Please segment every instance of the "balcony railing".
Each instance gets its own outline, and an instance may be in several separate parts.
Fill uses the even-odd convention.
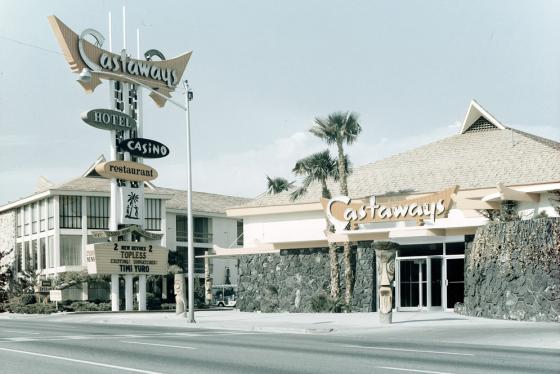
[[[212,243],[213,241],[213,234],[209,233],[206,233],[194,232],[193,238],[195,243]],[[188,240],[188,235],[186,231],[177,231],[176,236],[176,240],[180,242],[187,242]]]

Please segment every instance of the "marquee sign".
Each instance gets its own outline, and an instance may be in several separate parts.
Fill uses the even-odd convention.
[[[114,74],[122,75],[118,80],[134,84],[134,80],[155,90],[167,97],[171,97],[170,93],[174,91],[180,79],[183,74],[192,52],[187,52],[173,59],[157,61],[149,60],[141,60],[130,58],[126,53],[116,54],[100,48],[104,40],[103,36],[97,31],[90,29],[85,30],[81,35],[77,34],[56,17],[55,15],[47,17],[67,61],[73,72],[79,74],[85,67],[91,70],[92,79],[88,82],[79,82],[87,92],[92,92],[101,83],[101,79],[115,80]],[[165,105],[167,100],[151,92],[150,96],[160,108]],[[93,36],[97,41],[96,46],[84,38],[89,35]]]
[[[335,197],[329,200],[325,199],[320,199],[328,219],[335,227],[337,231],[345,229],[350,224],[361,224],[385,222],[392,221],[421,220],[429,220],[433,221],[437,218],[443,218],[447,216],[451,203],[452,198],[459,186],[455,186],[439,192],[416,198],[397,201],[382,201],[374,196],[370,196],[369,205],[360,200],[351,201],[353,200],[346,196]]]
[[[157,178],[158,174],[156,170],[147,165],[129,161],[110,161],[108,162],[99,163],[95,168],[96,172],[106,178],[115,178],[130,181],[149,181]]]
[[[84,122],[96,128],[104,130],[120,130],[129,131],[136,128],[136,121],[130,116],[119,111],[104,109],[95,109],[82,113],[81,117]]]
[[[138,275],[142,274],[163,275],[167,274],[168,270],[168,251],[165,247],[156,246],[143,242],[124,242],[113,242],[99,243],[87,245],[86,252],[86,257],[87,269],[89,274],[127,274]]]
[[[121,141],[119,144],[119,147],[132,155],[145,158],[161,158],[167,156],[169,153],[169,148],[161,143],[153,140],[142,138],[132,138]]]

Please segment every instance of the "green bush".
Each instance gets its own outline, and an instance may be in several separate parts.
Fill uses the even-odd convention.
[[[333,313],[339,313],[348,309],[346,304],[344,302],[342,297],[334,299],[324,293],[319,293],[311,298],[311,309],[315,312],[324,313],[328,312]]]
[[[152,293],[146,293],[146,305],[148,310],[157,310],[161,309],[161,299],[157,297]]]
[[[22,305],[26,305],[35,304],[36,302],[36,296],[33,294],[22,294],[19,298],[19,300]]]
[[[53,313],[57,311],[55,305],[50,303],[48,304],[39,303],[31,304],[22,304],[19,302],[9,302],[7,310],[12,313],[31,314],[48,314]]]
[[[65,310],[70,311],[78,312],[99,311],[111,311],[111,303],[101,303],[97,304],[93,302],[85,301],[74,301],[69,305],[65,307]]]

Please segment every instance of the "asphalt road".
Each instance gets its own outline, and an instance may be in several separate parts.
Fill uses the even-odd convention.
[[[33,373],[259,373],[433,373],[560,373],[560,350],[465,344],[445,342],[445,334],[455,335],[461,331],[433,332],[429,328],[421,332],[403,329],[396,331],[383,330],[358,337],[329,334],[305,335],[281,333],[241,332],[218,330],[98,324],[77,324],[28,319],[16,320],[0,320],[0,373]]]

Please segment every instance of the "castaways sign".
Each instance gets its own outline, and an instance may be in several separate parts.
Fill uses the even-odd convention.
[[[150,56],[147,60],[141,60],[130,58],[124,51],[120,54],[115,54],[100,48],[103,44],[104,38],[100,33],[92,29],[87,29],[79,35],[74,32],[55,16],[49,16],[48,19],[66,59],[74,72],[79,74],[85,67],[91,70],[92,79],[88,82],[79,82],[87,92],[91,92],[101,83],[101,79],[115,80],[115,74],[122,75],[117,80],[134,83],[131,79],[135,80],[157,91],[166,97],[170,97],[170,93],[174,90],[183,74],[192,52],[188,52],[172,59],[165,60],[160,52],[156,53],[163,60],[159,61],[152,61]],[[160,107],[165,105],[166,99],[151,92],[150,96]],[[86,36],[98,41],[95,45],[86,40]]]
[[[335,227],[337,231],[345,229],[349,225],[384,222],[390,221],[421,220],[429,220],[433,221],[437,218],[441,218],[446,217],[450,207],[452,199],[458,188],[458,185],[439,192],[416,198],[397,201],[391,201],[385,198],[385,202],[371,195],[368,205],[360,200],[352,201],[349,197],[345,196],[336,197],[329,200],[325,199],[321,199],[322,204],[328,219]]]
[[[86,250],[86,259],[88,274],[144,274],[163,275],[168,273],[168,251],[165,247],[156,246],[142,242],[106,242],[87,245]]]
[[[95,169],[97,173],[106,178],[115,178],[130,181],[149,181],[157,178],[158,174],[156,170],[147,165],[129,161],[111,161],[105,162],[96,165]]]
[[[104,130],[121,130],[128,131],[136,128],[136,121],[130,116],[124,113],[118,111],[106,109],[94,109],[83,113],[81,116],[82,120],[93,127]]]
[[[167,156],[169,153],[169,148],[161,143],[153,140],[142,138],[132,138],[121,141],[118,146],[123,150],[130,153],[132,155],[145,158],[161,158]]]

